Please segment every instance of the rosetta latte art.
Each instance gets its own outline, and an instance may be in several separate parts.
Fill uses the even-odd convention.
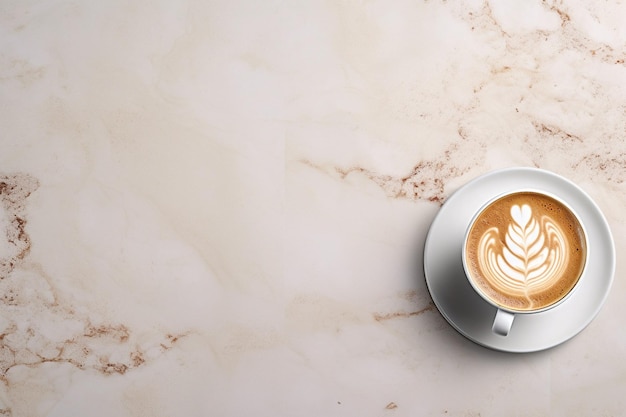
[[[502,238],[498,228],[494,227],[487,229],[479,241],[478,252],[478,261],[482,270],[486,272],[493,286],[503,292],[518,295],[528,295],[545,290],[559,280],[567,266],[568,258],[568,251],[564,232],[547,216],[534,216],[530,206],[524,205],[512,205],[510,212],[511,221],[507,229],[506,235]]]

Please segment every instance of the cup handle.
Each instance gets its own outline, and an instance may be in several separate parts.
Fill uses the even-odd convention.
[[[515,315],[504,310],[498,309],[493,323],[492,330],[495,333],[502,336],[507,336],[512,326]]]

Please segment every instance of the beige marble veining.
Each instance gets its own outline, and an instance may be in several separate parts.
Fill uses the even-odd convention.
[[[567,343],[548,351],[525,355],[504,354],[479,347],[453,331],[434,306],[423,281],[422,252],[428,226],[447,197],[472,178],[492,169],[513,166],[534,166],[554,171],[576,182],[593,197],[608,218],[619,255],[625,247],[626,164],[626,6],[617,3],[546,1],[255,2],[251,1],[59,2],[3,1],[0,10],[0,415],[19,416],[352,416],[555,416],[622,415],[626,405],[622,392],[626,386],[623,268],[619,256],[614,286],[602,311],[587,329]]]

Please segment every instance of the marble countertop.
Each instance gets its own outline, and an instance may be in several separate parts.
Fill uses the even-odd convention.
[[[541,1],[259,2],[251,1],[95,2],[7,0],[0,5],[0,193],[2,204],[0,251],[0,415],[7,416],[463,416],[618,416],[626,410],[626,333],[621,321],[626,314],[626,287],[619,255],[626,250],[626,25],[626,3]],[[512,166],[535,166],[555,172],[579,184],[601,207],[613,232],[618,258],[615,282],[602,311],[580,335],[555,348],[533,354],[507,354],[480,347],[457,333],[434,308],[419,267],[427,229],[449,194],[487,170]]]

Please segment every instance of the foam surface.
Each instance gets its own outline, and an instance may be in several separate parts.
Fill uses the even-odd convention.
[[[550,197],[538,193],[524,192],[502,197],[486,207],[477,219],[469,233],[466,250],[467,261],[470,277],[479,289],[495,303],[508,309],[524,311],[545,308],[557,302],[567,295],[578,281],[585,263],[586,251],[584,235],[581,226],[573,213],[561,203]]]

